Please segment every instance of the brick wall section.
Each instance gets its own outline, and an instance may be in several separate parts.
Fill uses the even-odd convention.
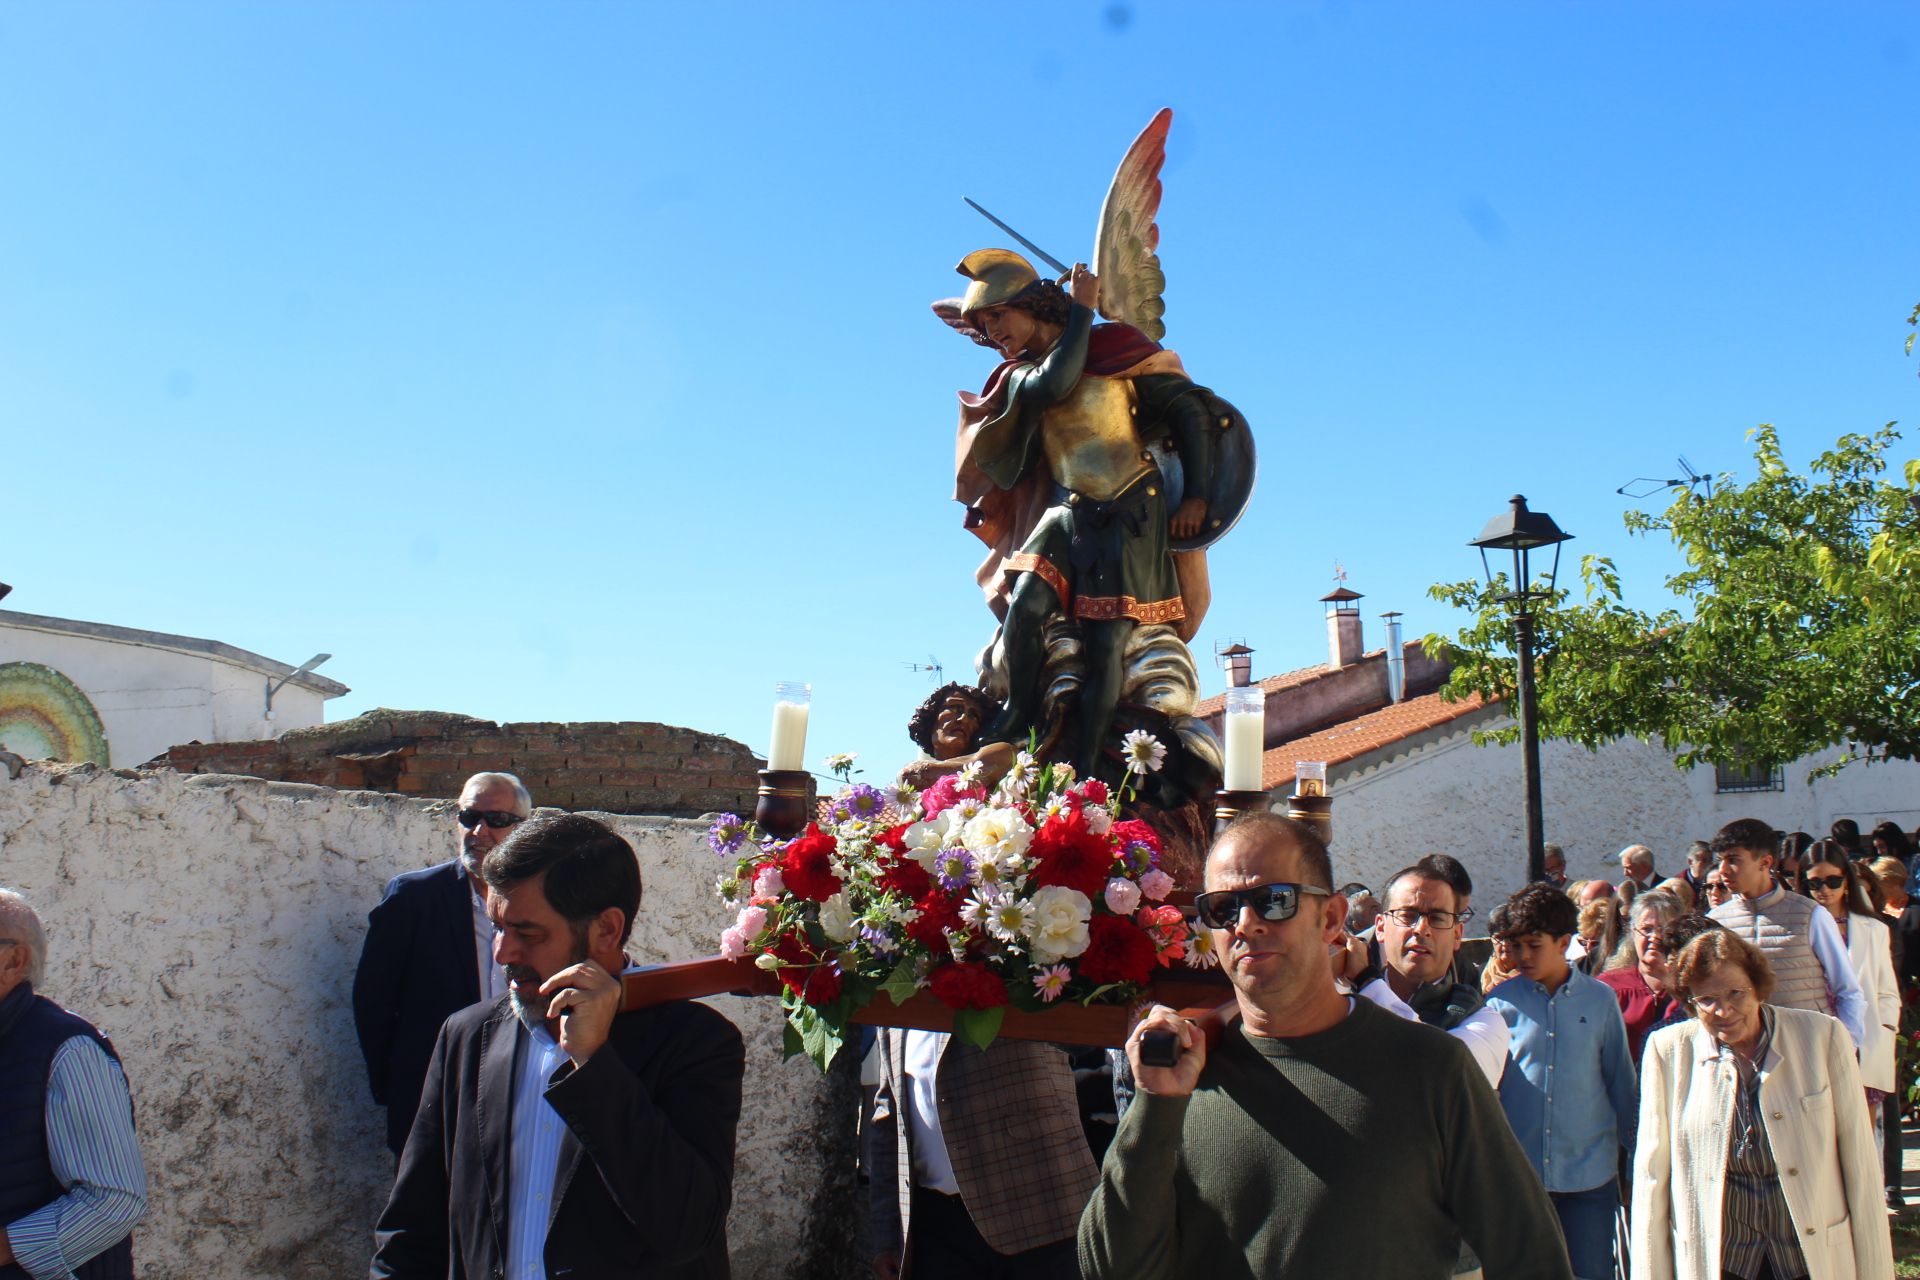
[[[528,786],[537,805],[566,809],[687,817],[718,811],[751,812],[763,762],[737,741],[689,729],[648,722],[534,722],[499,724],[452,713],[377,710],[347,721],[291,731],[276,740],[175,746],[150,764],[189,773],[217,773],[433,798],[456,798],[467,777],[490,769],[514,773]]]

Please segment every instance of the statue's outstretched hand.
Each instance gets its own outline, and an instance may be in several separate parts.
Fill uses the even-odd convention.
[[[1090,309],[1098,310],[1099,284],[1098,278],[1085,263],[1076,263],[1070,273],[1069,292],[1073,301]]]
[[[1208,506],[1205,499],[1197,495],[1185,499],[1170,518],[1169,531],[1174,538],[1182,540],[1196,536],[1200,531],[1207,514]]]

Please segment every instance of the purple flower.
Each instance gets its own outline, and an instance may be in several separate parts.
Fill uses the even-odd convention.
[[[970,853],[962,847],[942,850],[935,865],[936,876],[942,887],[950,891],[962,890],[970,884],[974,870],[974,860]]]
[[[866,784],[854,784],[835,797],[831,809],[831,816],[836,821],[864,820],[869,821],[877,819],[887,803],[885,795],[874,787]]]
[[[859,930],[859,936],[869,945],[876,956],[890,955],[898,949],[898,943],[886,930],[872,925],[862,925]]]
[[[724,813],[718,816],[710,828],[706,838],[710,847],[717,856],[724,857],[734,856],[745,843],[747,836],[746,826],[738,814]]]

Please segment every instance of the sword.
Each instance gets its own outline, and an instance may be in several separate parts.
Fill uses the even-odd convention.
[[[963,196],[963,200],[976,211],[989,220],[1063,277],[1070,274],[1070,268],[1029,240],[969,197]]]

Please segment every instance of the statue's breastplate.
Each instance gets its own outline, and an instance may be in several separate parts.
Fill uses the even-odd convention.
[[[1056,483],[1097,501],[1112,500],[1152,465],[1136,430],[1137,397],[1131,380],[1084,375],[1067,398],[1043,411],[1042,445]]]

